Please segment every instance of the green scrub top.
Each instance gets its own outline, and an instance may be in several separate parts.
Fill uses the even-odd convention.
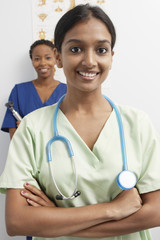
[[[116,178],[118,174],[122,169],[122,162],[121,145],[117,120],[114,110],[111,114],[100,134],[94,146],[92,152],[87,146],[70,123],[61,110],[58,111],[57,124],[59,135],[65,136],[71,142],[75,157],[76,166],[78,177],[78,184],[77,189],[82,192],[80,196],[72,200],[57,201],[55,198],[57,191],[52,181],[48,163],[47,161],[46,146],[48,142],[53,136],[53,117],[56,104],[35,111],[26,116],[21,123],[15,134],[10,144],[8,156],[5,168],[0,178],[0,191],[4,194],[7,188],[23,188],[25,182],[27,182],[41,188],[47,195],[51,199],[60,207],[75,207],[104,202],[108,202],[115,198],[121,191],[116,182]],[[128,162],[128,168],[136,174],[138,182],[136,186],[140,194],[154,191],[160,189],[160,176],[159,172],[160,166],[160,138],[153,127],[147,115],[141,111],[136,110],[127,106],[118,106],[122,118],[124,130]],[[72,163],[69,157],[63,142],[58,141],[52,144],[52,169],[58,186],[64,195],[69,196],[72,194],[75,182]],[[123,236],[107,238],[102,238],[108,240],[147,240],[151,239],[148,230]],[[69,240],[71,237],[60,237],[52,239],[63,240]],[[32,240],[51,240],[51,238],[35,238]],[[80,238],[72,237],[74,240],[84,240],[88,238]]]

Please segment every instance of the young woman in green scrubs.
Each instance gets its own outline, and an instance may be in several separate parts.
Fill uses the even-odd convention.
[[[9,235],[32,235],[34,240],[58,239],[62,240],[77,239],[98,239],[102,238],[108,240],[147,240],[151,239],[147,229],[160,225],[160,176],[159,172],[160,166],[160,139],[145,113],[125,106],[118,106],[122,118],[125,131],[129,169],[135,172],[137,179],[136,187],[130,190],[123,191],[116,185],[116,178],[122,167],[122,162],[119,133],[115,113],[110,105],[103,96],[101,90],[101,85],[107,77],[112,66],[113,50],[116,37],[114,26],[106,14],[97,7],[92,7],[87,4],[78,6],[68,12],[60,19],[55,31],[55,56],[58,68],[63,68],[67,83],[67,93],[60,106],[57,122],[59,134],[68,138],[73,146],[78,175],[78,184],[77,189],[81,191],[81,195],[72,200],[56,200],[57,190],[52,181],[47,161],[46,146],[48,142],[53,136],[53,117],[56,105],[37,110],[24,118],[14,136],[11,143],[4,172],[0,178],[0,192],[6,192],[6,227]],[[65,151],[63,144],[59,143],[52,150],[53,165],[52,166],[57,184],[63,193],[68,194],[72,191],[74,183],[73,169]]]

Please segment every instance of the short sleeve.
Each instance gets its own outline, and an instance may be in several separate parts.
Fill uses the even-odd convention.
[[[140,193],[145,193],[153,191],[160,189],[160,137],[159,135],[153,126],[148,116],[144,114],[143,119],[142,117],[140,121],[141,123],[141,134],[140,139],[141,137],[142,151],[142,156],[141,173],[140,177],[137,183],[137,187]]]
[[[23,188],[25,182],[27,182],[37,187],[38,187],[38,185],[35,179],[36,179],[37,169],[35,158],[34,143],[34,137],[30,129],[29,124],[24,118],[21,123],[14,135],[10,143],[8,155],[4,171],[0,177],[0,192],[5,193],[7,188]]]
[[[16,120],[9,109],[7,109],[5,115],[1,128],[1,130],[5,132],[9,132],[9,128],[16,128]],[[14,105],[14,109],[18,112],[19,112],[19,109],[18,96],[16,84],[15,86],[12,90],[10,95],[8,101],[13,101]]]

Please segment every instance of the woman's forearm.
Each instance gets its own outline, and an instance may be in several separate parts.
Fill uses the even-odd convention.
[[[100,238],[117,236],[124,235],[132,233],[151,228],[160,226],[160,191],[150,193],[146,194],[142,197],[144,201],[144,203],[141,209],[135,213],[128,217],[118,221],[112,221],[104,223],[98,225],[79,232],[73,234],[72,236],[81,237],[96,238]]]
[[[123,192],[115,199],[110,203],[102,203],[81,207],[65,208],[41,206],[39,207],[28,206],[26,199],[22,197],[20,193],[23,190],[17,189],[11,189],[7,190],[6,205],[6,219],[8,234],[11,235],[28,235],[44,237],[54,237],[67,235],[71,235],[76,232],[79,232],[105,222],[113,220],[117,220],[125,217],[129,215],[138,210],[141,206],[141,202],[136,189],[129,191]]]
[[[19,197],[21,190],[9,189],[11,190],[7,190],[6,203],[6,217],[7,231],[10,236],[17,235],[28,235],[44,237],[54,237],[66,235],[74,233],[98,224],[103,222],[111,220],[110,212],[107,208],[107,204],[104,203],[100,204],[91,205],[83,207],[71,208],[46,207],[33,207],[28,205],[26,201],[23,197]]]
[[[84,230],[73,234],[71,236],[79,237],[94,238],[100,238],[118,236],[123,235],[135,232],[149,228],[151,224],[148,224],[148,222],[145,222],[144,217],[145,215],[143,214],[144,208],[143,206],[141,210],[131,216],[124,219],[118,221],[114,221],[106,222],[90,228]]]

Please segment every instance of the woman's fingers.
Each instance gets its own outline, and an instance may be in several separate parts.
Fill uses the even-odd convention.
[[[115,220],[119,220],[132,214],[139,210],[142,206],[142,201],[138,192],[136,188],[132,188],[134,189],[126,190],[122,191],[115,199],[111,201],[112,206],[113,207],[111,208],[116,210],[114,212],[116,213],[115,218]]]
[[[47,196],[43,193],[44,192],[40,190],[36,187],[27,183],[25,183],[24,187],[26,187],[24,188],[35,195],[39,196],[40,198],[46,200],[44,201],[48,201],[49,200]]]
[[[31,205],[36,207],[41,206],[55,207],[55,204],[43,193],[44,192],[40,190],[34,186],[27,183],[25,185],[25,189],[21,191],[21,195],[26,198],[27,202]]]
[[[30,192],[27,190],[22,190],[21,192],[22,196],[26,198],[28,203],[33,206],[39,206],[37,205],[42,206],[50,206],[52,205],[49,201],[47,202],[42,198],[39,196],[35,195],[31,192]],[[36,204],[31,203],[33,202]]]
[[[36,207],[42,206],[41,205],[35,202],[30,199],[26,199],[29,205]]]

